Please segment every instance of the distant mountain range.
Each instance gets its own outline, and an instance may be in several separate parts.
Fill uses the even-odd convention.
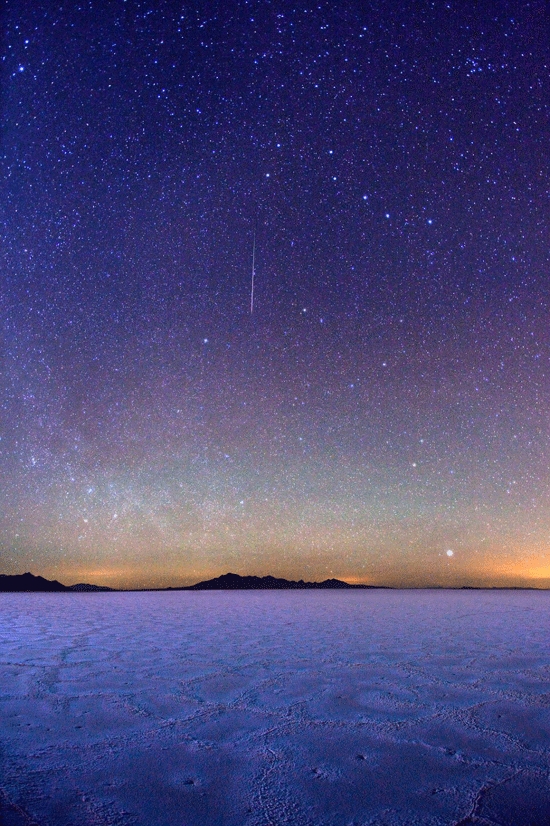
[[[66,586],[56,580],[51,581],[39,576],[35,576],[28,572],[20,575],[6,575],[0,574],[0,592],[81,592],[112,591],[113,589],[103,586],[99,586],[81,583],[70,586]]]
[[[385,586],[352,585],[337,579],[328,579],[320,583],[288,580],[271,576],[260,577],[254,576],[242,576],[232,573],[228,573],[216,578],[185,587],[158,589],[154,590],[260,590],[315,589],[365,589]],[[70,586],[66,586],[56,580],[51,581],[28,572],[20,575],[0,575],[0,592],[84,592],[113,591],[118,589],[81,583]]]
[[[376,586],[360,584],[350,584],[334,578],[318,582],[293,581],[268,575],[263,577],[251,576],[242,576],[232,573],[227,574],[189,586],[143,589],[127,589],[141,591],[228,590],[295,590],[326,589],[330,590],[347,589],[391,589],[391,586]],[[28,572],[20,575],[8,575],[0,574],[0,592],[116,592],[118,589],[84,583],[67,586],[56,580],[51,581]],[[534,588],[530,586],[453,586],[447,586],[453,590],[548,590]],[[442,586],[434,586],[431,590],[440,588]]]

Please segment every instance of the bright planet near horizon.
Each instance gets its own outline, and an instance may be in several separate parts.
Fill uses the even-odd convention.
[[[549,108],[550,99],[548,17],[543,3],[335,3],[240,0],[224,3],[125,2],[64,4],[15,0],[3,10],[2,83],[1,268],[0,574],[31,573],[66,583],[85,582],[124,588],[186,585],[226,573],[410,587],[511,586],[550,587]]]

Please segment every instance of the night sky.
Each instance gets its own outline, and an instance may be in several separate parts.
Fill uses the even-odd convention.
[[[544,2],[290,2],[286,0],[54,2],[12,2],[3,11],[1,181],[0,571],[125,587],[184,585],[227,572],[398,585],[550,585],[550,379],[549,270],[550,24]],[[253,236],[255,240],[254,312],[250,311]]]

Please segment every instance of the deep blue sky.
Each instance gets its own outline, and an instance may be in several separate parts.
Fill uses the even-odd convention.
[[[12,2],[3,13],[2,78],[2,279],[1,314],[0,569],[120,585],[184,584],[224,572],[406,584],[521,583],[550,584],[549,265],[549,19],[544,3],[246,2]],[[250,315],[252,245],[256,231],[255,308]]]

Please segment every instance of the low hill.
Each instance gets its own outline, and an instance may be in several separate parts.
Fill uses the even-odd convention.
[[[105,586],[99,586],[82,583],[71,586],[66,586],[56,580],[50,581],[40,576],[36,576],[29,572],[18,575],[8,575],[0,574],[0,592],[76,592],[111,591],[112,589]]]
[[[19,592],[23,591],[42,592],[58,592],[70,590],[67,587],[56,580],[51,581],[39,576],[35,576],[29,572],[19,575],[0,575],[0,591],[10,591]]]
[[[379,587],[359,584],[352,585],[334,578],[319,582],[290,581],[286,579],[269,576],[260,577],[254,576],[242,576],[232,573],[227,573],[216,578],[198,583],[181,590],[234,590],[265,589],[275,590],[292,589],[363,589]]]

